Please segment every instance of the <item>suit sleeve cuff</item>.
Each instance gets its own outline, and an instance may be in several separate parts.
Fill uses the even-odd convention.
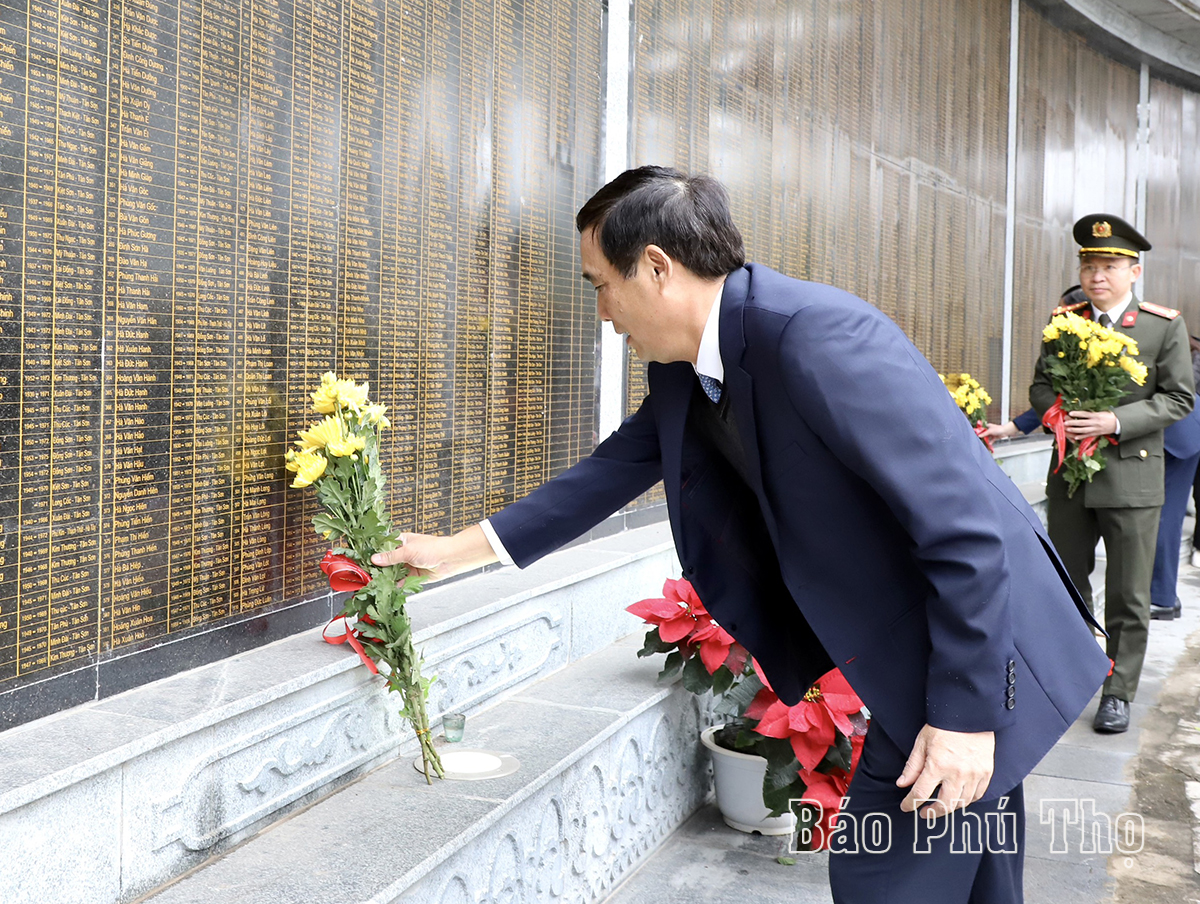
[[[495,530],[491,524],[489,519],[484,519],[480,525],[493,551],[501,564],[507,566],[515,564],[513,559],[506,549]]]

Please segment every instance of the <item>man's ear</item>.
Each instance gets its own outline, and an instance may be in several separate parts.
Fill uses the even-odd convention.
[[[662,279],[670,276],[673,268],[673,262],[670,256],[660,247],[653,244],[648,244],[643,251],[643,261],[656,279]]]
[[[1131,267],[1132,281],[1137,281],[1142,274],[1142,270],[1143,268],[1141,263],[1137,263]]]

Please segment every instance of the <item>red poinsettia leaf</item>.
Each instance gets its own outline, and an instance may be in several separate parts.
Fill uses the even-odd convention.
[[[844,790],[839,784],[834,777],[807,768],[800,770],[799,775],[806,786],[805,799],[814,800],[820,803],[825,815],[836,814],[840,808]]]
[[[662,599],[645,599],[626,607],[625,610],[651,624],[659,624],[663,621],[673,619],[685,612],[677,603]]]
[[[863,703],[842,674],[839,669],[834,669],[819,679],[817,683],[824,698],[831,709],[836,709],[846,713],[856,712],[862,709]]]
[[[705,667],[711,676],[726,660],[729,650],[729,645],[723,642],[719,640],[706,640],[700,643],[700,655]]]
[[[767,737],[786,738],[792,733],[788,721],[788,707],[782,701],[776,700],[765,712],[753,730]]]
[[[738,643],[734,642],[730,648],[728,657],[725,662],[728,669],[735,675],[741,675],[744,669],[749,654],[745,647]]]
[[[825,708],[818,703],[806,700],[802,700],[791,708],[789,713],[790,727],[797,732],[806,732],[818,729],[825,726],[833,726]]]
[[[660,637],[664,643],[675,643],[687,638],[694,628],[695,622],[685,614],[680,617],[663,621],[659,626]],[[684,610],[678,610],[681,614]]]
[[[834,725],[843,735],[850,737],[853,733],[853,725],[847,717],[845,713],[832,708],[826,707],[826,711]]]
[[[825,756],[833,740],[832,733],[828,739],[817,736],[823,733],[816,731],[811,731],[803,733],[792,733],[788,737],[798,761],[806,770],[813,770]]]
[[[669,600],[686,605],[690,607],[699,601],[690,583],[684,579],[666,579],[663,588],[663,595]]]
[[[719,637],[719,629],[710,622],[706,622],[702,619],[697,619],[694,623],[696,627],[691,636],[693,641],[700,642]]]
[[[761,688],[748,707],[745,713],[746,718],[751,719],[761,719],[765,712],[774,704],[780,702],[770,686]]]

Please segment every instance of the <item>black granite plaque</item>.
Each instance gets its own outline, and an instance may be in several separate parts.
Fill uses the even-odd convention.
[[[443,532],[470,525],[577,460],[593,444],[595,317],[581,281],[572,215],[599,183],[603,19],[600,1],[503,0],[32,0],[0,9],[0,728],[315,625],[337,608],[315,567],[324,547],[311,529],[312,495],[289,489],[282,454],[295,432],[314,418],[307,396],[326,369],[370,383],[395,426],[384,438],[393,514],[408,529]]]

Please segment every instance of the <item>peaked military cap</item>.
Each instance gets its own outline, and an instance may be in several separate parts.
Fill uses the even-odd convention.
[[[1091,254],[1104,254],[1128,256],[1136,259],[1141,251],[1151,250],[1151,244],[1132,226],[1121,218],[1107,214],[1092,214],[1083,217],[1074,224],[1073,231],[1074,239],[1080,246],[1080,255]]]

